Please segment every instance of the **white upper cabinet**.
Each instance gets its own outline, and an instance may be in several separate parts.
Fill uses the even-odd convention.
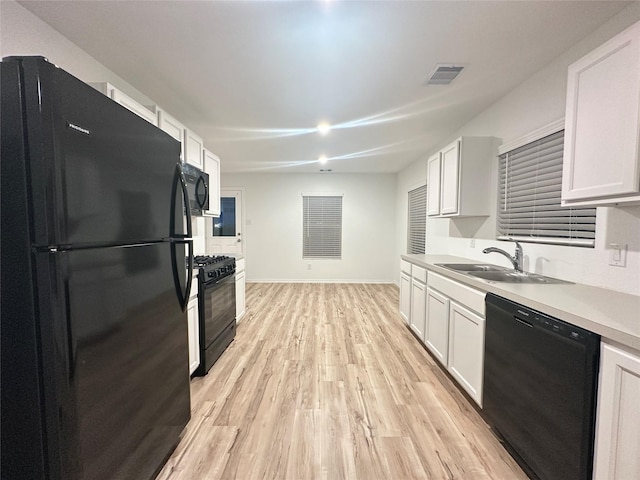
[[[204,156],[203,158],[204,147],[202,138],[189,129],[184,129],[184,136],[185,141],[184,145],[184,157],[183,161],[192,165],[204,171]]]
[[[640,21],[570,66],[568,72],[562,195],[562,203],[569,205],[604,205],[614,203],[640,203]]]
[[[477,216],[486,216],[490,215],[492,207],[489,202],[491,185],[492,163],[496,159],[497,151],[496,139],[492,137],[461,137],[428,159],[427,184],[427,212],[429,216],[450,217]]]
[[[440,177],[441,161],[440,152],[428,159],[427,184],[427,214],[431,216],[440,214]]]
[[[460,141],[456,141],[441,151],[441,174],[440,197],[440,214],[458,214],[459,187],[460,189],[459,181]]]
[[[148,108],[136,101],[119,90],[109,83],[105,82],[97,83],[90,84],[95,88],[102,93],[134,113],[140,117],[157,126],[157,121],[156,114]]]
[[[209,176],[209,209],[203,212],[203,215],[208,216],[213,216],[217,217],[220,216],[220,158],[204,148],[204,170]]]
[[[177,140],[181,143],[181,158],[184,162],[184,133],[186,129],[182,124],[169,114],[162,110],[158,110],[158,127]]]

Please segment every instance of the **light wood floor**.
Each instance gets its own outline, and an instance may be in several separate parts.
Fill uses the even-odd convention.
[[[527,478],[487,428],[476,411],[409,332],[398,313],[398,288],[392,285],[331,284],[247,284],[247,313],[238,326],[236,339],[206,376],[192,381],[192,417],[184,437],[158,478],[162,480],[269,479],[364,479],[466,479],[514,480]]]

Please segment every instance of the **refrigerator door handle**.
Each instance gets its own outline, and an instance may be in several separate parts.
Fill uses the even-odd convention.
[[[202,211],[204,208],[207,202],[209,193],[208,191],[208,187],[207,183],[201,175],[197,180],[196,185],[196,192],[198,192],[199,186],[202,185],[204,186],[204,197],[202,201],[197,200],[200,207]]]
[[[171,242],[171,253],[172,271],[176,293],[180,307],[183,312],[186,310],[192,285],[193,269],[193,240],[177,240]],[[187,254],[186,258],[187,266],[187,275],[185,289],[183,292],[180,280],[180,269],[184,267],[184,263],[180,261],[177,255],[177,245],[187,245]]]
[[[174,173],[174,177],[171,195],[171,202],[172,208],[170,220],[170,235],[174,238],[192,238],[191,212],[188,192],[186,182],[183,173],[181,164],[177,163]],[[176,219],[176,203],[178,192],[178,188],[180,188],[185,208],[185,212],[183,214],[183,219],[186,215],[186,225],[187,229],[186,233],[177,233],[175,221]]]

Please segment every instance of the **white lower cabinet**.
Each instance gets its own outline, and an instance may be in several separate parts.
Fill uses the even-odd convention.
[[[245,293],[246,283],[245,262],[244,258],[237,260],[236,265],[236,321],[240,320],[244,316],[246,309]]]
[[[405,272],[401,272],[400,279],[400,314],[407,324],[410,324],[411,308],[411,276]]]
[[[412,278],[411,285],[411,302],[410,325],[412,329],[420,339],[424,341],[426,321],[426,285],[416,278]]]
[[[485,316],[485,292],[475,289],[437,273],[409,263],[403,260],[400,281],[400,313],[416,335],[423,341],[424,345],[478,405],[482,406],[482,395],[484,356]]]
[[[482,392],[485,324],[485,319],[481,316],[462,306],[452,301],[449,310],[449,336],[448,371],[477,403],[482,407]]]
[[[194,372],[200,363],[199,332],[199,321],[198,299],[197,295],[191,297],[187,305],[188,334],[189,356],[189,372],[191,376]]]
[[[595,445],[594,480],[623,480],[640,478],[640,356],[602,342],[601,352],[599,390],[597,408],[597,420]]]
[[[448,342],[449,328],[449,299],[431,288],[427,288],[426,309],[426,314],[425,343],[427,347],[444,366],[447,367],[449,340]]]

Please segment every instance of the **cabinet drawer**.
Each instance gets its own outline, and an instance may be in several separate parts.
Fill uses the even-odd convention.
[[[405,260],[401,259],[401,271],[411,275],[412,271],[412,264],[409,262]]]
[[[414,265],[412,267],[412,278],[421,282],[424,284],[428,283],[427,282],[427,270],[421,267]]]
[[[450,298],[485,317],[485,292],[480,291],[449,279],[436,273],[430,272],[428,279],[428,286],[444,294]]]
[[[237,259],[236,262],[236,273],[239,273],[244,271],[245,269],[245,259],[243,258],[241,259]]]

